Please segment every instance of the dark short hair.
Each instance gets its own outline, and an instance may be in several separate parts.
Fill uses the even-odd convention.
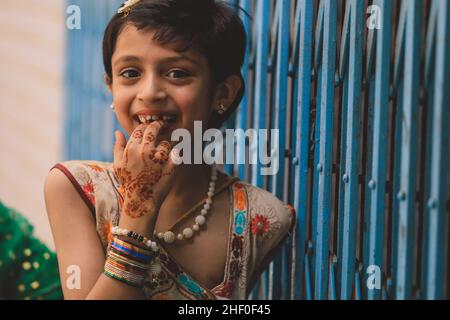
[[[103,61],[106,74],[112,80],[112,56],[115,50],[117,40],[120,33],[126,25],[133,25],[139,30],[155,30],[154,40],[164,44],[174,41],[180,42],[182,46],[181,51],[193,49],[204,55],[208,63],[214,83],[219,83],[232,75],[240,76],[242,80],[242,87],[233,103],[224,114],[220,116],[214,113],[210,123],[210,127],[220,127],[225,120],[234,112],[242,98],[245,86],[241,73],[241,69],[245,54],[247,40],[245,30],[241,20],[235,10],[223,1],[207,0],[141,0],[132,9],[128,15],[116,14],[112,17],[105,30],[103,41]]]

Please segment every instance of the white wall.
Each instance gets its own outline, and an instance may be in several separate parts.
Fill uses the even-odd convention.
[[[54,247],[51,232],[45,210],[43,195],[43,185],[47,172],[53,164],[61,160],[62,152],[63,125],[62,121],[63,101],[63,84],[65,20],[65,0],[1,0],[0,21],[0,193],[0,199],[8,206],[15,208],[26,216],[35,227],[35,234],[53,249]]]

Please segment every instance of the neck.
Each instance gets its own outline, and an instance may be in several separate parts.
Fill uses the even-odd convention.
[[[182,165],[177,169],[175,181],[164,202],[162,208],[166,212],[175,218],[179,218],[200,200],[206,197],[211,176],[211,166],[205,164],[197,165]]]

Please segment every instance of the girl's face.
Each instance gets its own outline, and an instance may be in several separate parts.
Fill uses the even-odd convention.
[[[134,25],[127,25],[120,34],[117,40],[115,51],[112,57],[112,83],[108,84],[113,96],[115,113],[120,124],[130,135],[140,123],[138,115],[151,116],[170,117],[175,120],[169,120],[168,130],[161,133],[161,137],[169,141],[171,132],[177,128],[184,128],[193,133],[194,121],[202,121],[206,125],[214,107],[218,102],[214,97],[211,73],[206,58],[202,55],[192,50],[180,52],[174,44],[161,45],[153,39],[153,31],[138,30]]]

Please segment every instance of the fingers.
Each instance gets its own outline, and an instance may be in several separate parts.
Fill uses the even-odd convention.
[[[161,162],[165,163],[166,162],[169,160],[169,156],[171,149],[172,148],[170,143],[167,141],[163,141],[156,147],[155,159],[160,161]]]
[[[147,125],[141,124],[140,125],[136,127],[134,131],[132,133],[128,142],[128,146],[131,147],[134,145],[139,145],[142,141],[143,135]]]
[[[143,134],[142,141],[142,145],[143,149],[151,149],[155,148],[156,141],[159,133],[164,124],[162,121],[155,121],[148,125],[147,126]]]
[[[175,174],[175,173],[178,168],[178,165],[180,165],[176,163],[171,159],[166,163],[165,168],[162,174],[162,176],[169,176]],[[172,150],[174,150],[173,148]]]
[[[126,145],[126,139],[123,133],[119,130],[118,129],[115,133],[115,137],[114,150],[113,148],[114,154],[114,166],[117,167],[120,163],[123,157],[124,150]]]

